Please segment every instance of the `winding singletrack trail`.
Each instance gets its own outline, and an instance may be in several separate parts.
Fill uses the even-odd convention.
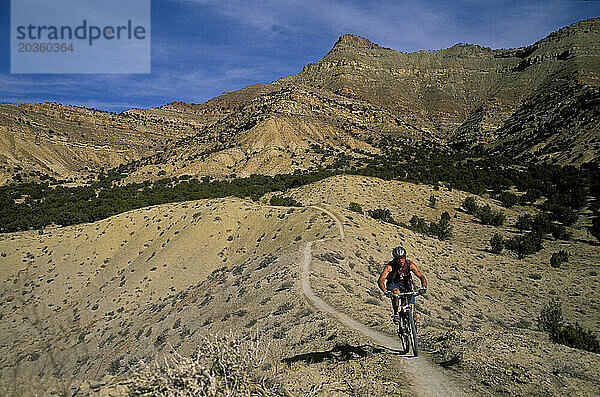
[[[401,346],[397,339],[372,329],[358,322],[347,315],[337,310],[315,294],[310,285],[310,266],[312,259],[312,250],[313,244],[332,239],[327,238],[308,242],[304,250],[304,258],[302,270],[302,290],[304,294],[317,308],[335,318],[345,325],[364,334],[381,346],[393,351],[401,351]],[[416,358],[410,357],[406,358],[405,370],[414,384],[414,394],[418,396],[461,396],[465,395],[453,382],[440,372],[440,368],[436,366],[422,356]],[[342,223],[336,215],[321,207],[313,206],[310,207],[323,212],[332,218],[338,226],[340,237],[335,237],[335,239],[345,240],[345,234]]]

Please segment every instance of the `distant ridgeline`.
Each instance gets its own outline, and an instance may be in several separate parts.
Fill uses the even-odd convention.
[[[442,183],[448,187],[478,194],[488,193],[508,207],[516,203],[532,204],[542,197],[547,198],[539,207],[550,215],[551,219],[561,222],[563,214],[569,214],[570,220],[588,205],[588,196],[595,197],[590,207],[595,214],[597,224],[600,193],[600,174],[596,163],[588,163],[581,167],[531,164],[512,164],[508,158],[469,159],[465,153],[441,149],[434,146],[410,147],[396,145],[392,138],[379,143],[382,153],[359,157],[338,153],[332,165],[312,171],[296,171],[292,174],[281,174],[273,176],[255,175],[227,180],[212,180],[208,176],[200,180],[184,176],[123,185],[120,181],[127,176],[128,165],[110,170],[100,175],[96,181],[86,186],[70,187],[33,182],[0,186],[0,233],[42,228],[52,224],[64,226],[100,220],[133,209],[165,203],[231,196],[256,200],[268,192],[283,191],[321,180],[334,175],[350,174],[436,185]],[[516,195],[507,190],[515,188],[524,194]]]

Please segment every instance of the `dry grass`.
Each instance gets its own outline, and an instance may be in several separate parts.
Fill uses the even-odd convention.
[[[246,339],[230,333],[220,336],[204,337],[196,353],[189,357],[183,357],[176,352],[165,354],[163,360],[147,364],[141,361],[131,381],[132,395],[157,396],[283,396],[287,395],[280,385],[266,374],[270,365],[267,361],[268,344],[256,334]]]

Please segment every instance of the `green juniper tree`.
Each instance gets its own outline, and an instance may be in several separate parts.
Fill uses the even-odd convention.
[[[429,207],[434,208],[436,208],[436,199],[435,195],[431,194],[429,198],[429,204],[428,202]]]
[[[503,251],[505,243],[503,237],[499,234],[497,233],[490,239],[491,251],[496,254],[500,254]]]
[[[351,202],[349,205],[348,209],[354,212],[361,214],[363,214],[363,210],[361,205],[355,202]]]
[[[452,234],[452,228],[450,224],[450,220],[451,218],[448,212],[446,211],[441,214],[439,224],[438,222],[437,230],[437,234],[439,239],[442,240],[446,240],[450,238]]]

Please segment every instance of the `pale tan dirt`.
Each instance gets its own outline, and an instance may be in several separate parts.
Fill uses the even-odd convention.
[[[505,210],[509,220],[502,229],[479,225],[471,216],[456,210],[466,193],[370,178],[339,176],[287,193],[301,202],[326,207],[344,223],[345,240],[339,241],[339,228],[329,216],[313,208],[271,207],[237,199],[221,199],[162,205],[133,211],[90,224],[0,235],[0,291],[0,345],[2,385],[17,385],[39,373],[58,374],[63,383],[82,385],[81,395],[96,395],[116,383],[112,380],[94,389],[83,380],[94,382],[110,372],[122,379],[139,358],[148,362],[173,348],[184,355],[193,352],[201,336],[222,332],[258,332],[269,341],[272,373],[295,395],[354,395],[411,394],[419,381],[406,370],[406,358],[379,351],[375,342],[316,309],[302,294],[301,271],[307,242],[326,239],[312,245],[310,287],[329,306],[376,331],[393,337],[389,303],[379,292],[375,282],[394,245],[402,244],[429,280],[429,292],[417,301],[422,349],[445,367],[438,370],[468,393],[479,395],[597,395],[600,363],[599,355],[553,344],[537,329],[536,318],[548,298],[560,295],[565,315],[599,334],[600,324],[598,292],[600,251],[585,238],[569,242],[544,241],[545,250],[520,261],[511,253],[497,256],[486,251],[489,239],[495,231],[507,235],[515,233],[511,226],[517,210]],[[443,210],[451,212],[455,236],[444,242],[346,210],[350,201],[360,202],[364,209],[389,208],[396,219],[407,222],[413,213],[435,221]],[[574,256],[562,269],[551,269],[549,255],[562,246]],[[431,193],[439,197],[436,210],[425,206]],[[339,349],[355,349],[352,354],[340,354]],[[481,204],[494,201],[479,197]]]
[[[322,239],[314,242],[309,242],[304,250],[304,261],[302,273],[302,291],[317,308],[335,318],[344,325],[361,333],[391,352],[398,352],[402,351],[402,345],[396,338],[388,336],[356,321],[351,317],[335,309],[315,294],[310,285],[312,250],[313,245],[329,240]],[[463,395],[459,387],[455,385],[427,360],[421,356],[406,360],[405,367],[407,374],[415,383],[411,394],[419,396],[456,396]],[[340,237],[331,240],[345,241],[345,231],[340,219],[333,213],[323,208],[314,206],[313,208],[321,210],[337,222]]]
[[[511,253],[496,255],[489,252],[489,240],[496,231],[507,236],[516,233],[511,226],[516,219],[517,211],[505,210],[508,220],[502,228],[480,225],[469,215],[456,210],[467,195],[463,192],[442,190],[436,191],[430,187],[351,176],[341,176],[298,189],[291,195],[306,204],[328,204],[344,223],[346,238],[344,242],[327,241],[314,247],[311,280],[312,289],[334,307],[351,316],[359,322],[392,335],[389,304],[381,295],[375,282],[395,245],[404,245],[410,257],[428,278],[429,290],[417,303],[423,344],[458,377],[479,393],[507,393],[525,395],[559,394],[565,392],[573,392],[579,395],[594,395],[598,389],[599,355],[553,344],[537,327],[537,318],[541,309],[552,296],[561,298],[565,317],[578,321],[598,334],[600,330],[600,308],[598,301],[600,249],[584,241],[559,242],[545,241],[541,252],[521,260]],[[365,209],[390,208],[395,219],[407,222],[413,214],[437,221],[442,211],[458,214],[452,221],[455,231],[454,237],[444,242],[346,210],[351,201],[359,202]],[[549,256],[560,248],[568,250],[574,259],[560,269],[549,267]],[[426,206],[431,193],[437,196],[437,209]],[[584,235],[585,231],[573,230],[574,235]],[[459,358],[460,365],[452,365],[453,358]],[[493,201],[478,198],[480,204]]]

